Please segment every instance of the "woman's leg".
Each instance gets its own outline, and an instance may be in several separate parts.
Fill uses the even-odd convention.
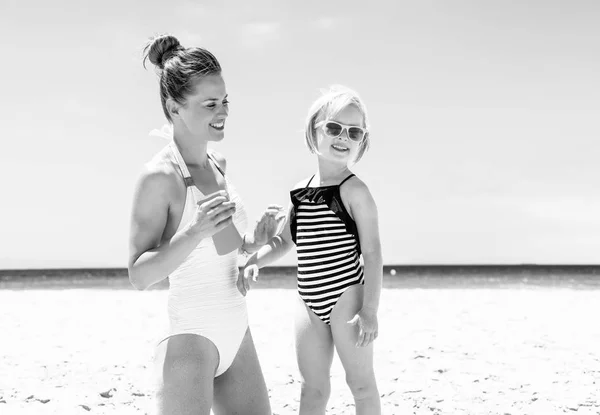
[[[249,327],[232,364],[222,375],[214,379],[214,403],[213,410],[216,415],[245,414],[250,415],[270,415],[271,411],[267,389]]]
[[[342,364],[345,370],[347,383],[354,397],[357,415],[376,415],[381,413],[381,407],[379,394],[375,378],[373,364],[373,342],[365,347],[357,347],[358,327],[347,323],[362,307],[363,285],[350,286],[339,299],[331,314],[331,324],[334,343]]]
[[[219,354],[214,344],[209,340],[201,336],[192,334],[180,334],[171,337],[164,341],[158,346],[156,360],[158,372],[157,407],[159,415],[209,415],[213,398],[213,386],[214,378],[219,361]]]
[[[296,310],[295,327],[296,334],[295,342],[297,359],[302,382],[299,415],[324,415],[330,395],[330,372],[333,356],[333,342],[330,327],[317,317],[306,305],[299,297]]]

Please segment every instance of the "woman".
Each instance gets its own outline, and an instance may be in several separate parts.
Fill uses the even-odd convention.
[[[194,414],[210,414],[211,407],[216,415],[237,413],[265,415],[271,413],[267,391],[249,327],[245,299],[236,286],[238,274],[236,248],[229,252],[217,252],[213,236],[227,228],[243,235],[241,250],[254,253],[275,234],[280,207],[270,205],[252,233],[244,235],[247,219],[241,200],[226,176],[226,161],[222,156],[207,149],[207,143],[222,140],[228,111],[227,93],[219,62],[209,51],[201,48],[184,48],[174,36],[166,35],[155,38],[147,47],[145,58],[158,67],[160,78],[160,93],[163,110],[173,129],[173,141],[149,162],[137,183],[131,222],[129,276],[133,287],[144,289],[168,277],[170,282],[168,305],[170,328],[169,336],[160,343],[158,357],[161,370],[157,393],[158,413],[171,415]],[[207,199],[217,191],[216,198]]]

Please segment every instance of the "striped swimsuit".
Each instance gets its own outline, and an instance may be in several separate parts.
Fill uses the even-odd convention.
[[[363,268],[359,259],[361,254],[360,245],[356,224],[345,208],[340,195],[340,188],[344,182],[355,175],[351,174],[338,185],[312,188],[308,187],[312,179],[307,183],[306,187],[292,190],[290,194],[293,207],[290,219],[291,236],[297,247],[298,265],[298,276],[297,280],[299,295],[310,309],[325,323],[329,325],[331,312],[340,297],[348,287],[359,284],[364,284]]]

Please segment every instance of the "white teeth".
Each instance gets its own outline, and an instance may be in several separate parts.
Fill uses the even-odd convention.
[[[333,147],[338,150],[340,151],[344,151],[348,149],[347,148],[334,145],[331,147]]]
[[[223,128],[224,126],[224,122],[219,122],[221,123],[210,124],[212,127],[217,128]]]

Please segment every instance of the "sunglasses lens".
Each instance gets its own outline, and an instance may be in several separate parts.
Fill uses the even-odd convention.
[[[326,134],[332,137],[336,137],[340,135],[342,130],[342,126],[336,123],[331,122],[327,122],[329,123],[325,124],[325,129],[324,129]]]
[[[348,130],[348,135],[350,139],[354,141],[359,141],[363,139],[364,133],[362,129],[355,127],[350,127]]]

